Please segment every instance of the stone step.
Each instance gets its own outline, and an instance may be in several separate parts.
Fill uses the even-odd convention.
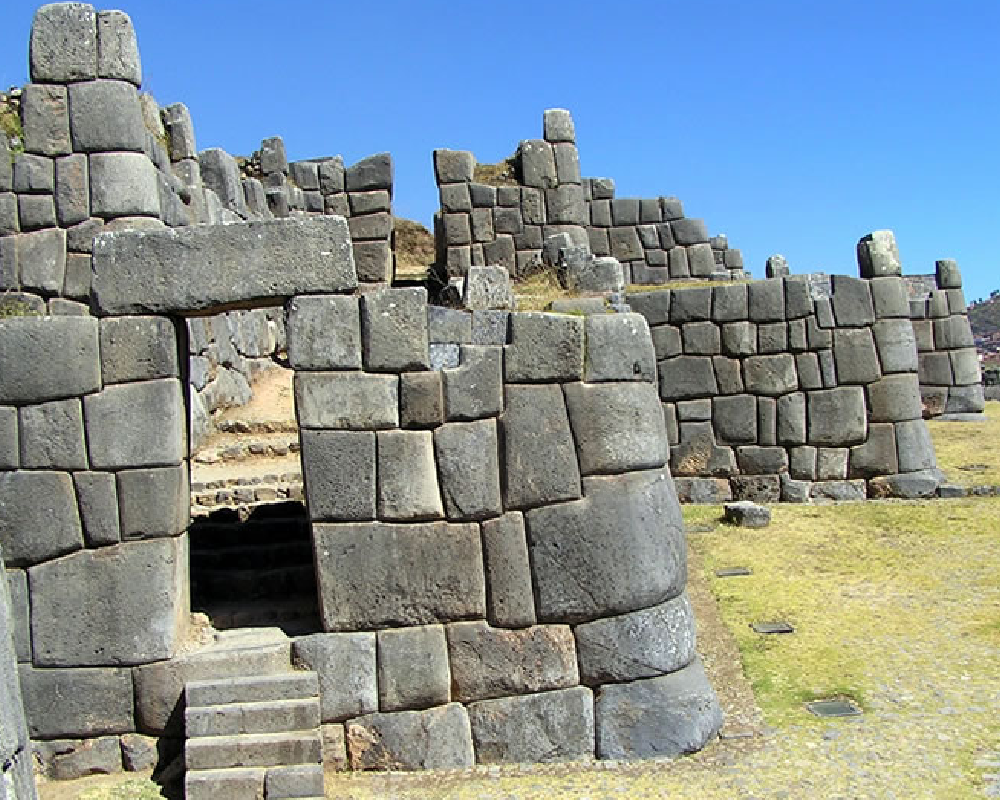
[[[227,736],[212,736],[189,738],[185,746],[185,766],[188,771],[223,769],[234,767],[270,767],[305,764],[319,764],[321,760],[321,743],[317,730],[290,732],[243,734]]]
[[[224,508],[254,508],[284,501],[303,501],[304,491],[302,482],[295,483],[264,484],[192,493],[191,513],[197,516],[204,516]]]
[[[185,800],[253,800],[266,797],[270,800],[284,800],[294,798],[298,800],[323,800],[324,794],[322,766],[310,764],[272,767],[242,768],[199,770],[188,772],[185,783]]]
[[[309,698],[318,696],[319,689],[318,678],[315,672],[299,670],[281,674],[228,678],[220,680],[200,680],[187,682],[185,689],[186,707],[215,706],[230,703],[248,703]]]
[[[268,769],[265,779],[265,795],[268,800],[285,800],[291,798],[305,800],[324,797],[324,779],[323,768],[321,764],[310,764],[308,765],[290,765]]]
[[[317,728],[320,723],[320,706],[318,697],[247,703],[231,703],[219,705],[188,707],[185,712],[185,730],[188,738],[211,736],[227,736],[241,734],[300,731]]]
[[[228,433],[297,433],[298,426],[294,416],[282,419],[262,420],[230,419],[220,420],[216,423],[216,428],[220,431]]]

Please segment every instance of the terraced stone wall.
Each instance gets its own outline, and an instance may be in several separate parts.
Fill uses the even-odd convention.
[[[549,109],[544,112],[544,139],[524,140],[496,186],[476,180],[476,160],[471,152],[441,149],[434,151],[435,172],[442,209],[435,217],[438,268],[447,276],[465,276],[470,266],[503,265],[513,277],[528,273],[540,265],[544,240],[558,233],[569,233],[577,245],[589,247],[594,256],[612,256],[623,264],[626,283],[661,284],[673,279],[744,277],[741,253],[729,247],[725,236],[709,237],[704,221],[685,217],[681,202],[672,196],[646,199],[615,198],[614,181],[608,178],[582,178],[573,119],[565,109]]]

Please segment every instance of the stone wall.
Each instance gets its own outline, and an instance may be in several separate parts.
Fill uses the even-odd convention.
[[[18,677],[17,652],[23,650],[27,636],[23,614],[14,610],[24,606],[26,587],[23,582],[16,580],[10,587],[0,556],[0,684],[3,688],[0,692],[0,798],[7,800],[33,800],[37,797],[34,779],[34,766]]]
[[[544,139],[522,141],[499,187],[476,181],[476,161],[471,151],[435,150],[435,172],[442,210],[435,216],[438,267],[443,276],[465,276],[470,266],[503,265],[513,277],[533,271],[541,262],[544,241],[554,234],[569,233],[578,246],[588,246],[595,257],[614,256],[624,267],[625,283],[662,284],[672,279],[744,277],[741,253],[729,247],[725,236],[710,237],[703,221],[685,217],[681,202],[673,196],[645,199],[615,198],[614,181],[608,178],[582,178],[573,120],[565,109],[551,109],[544,111]]]

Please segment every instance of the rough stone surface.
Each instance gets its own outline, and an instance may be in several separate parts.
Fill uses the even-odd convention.
[[[861,278],[873,278],[885,276],[902,276],[902,265],[893,232],[889,230],[880,230],[865,235],[857,244],[857,256]]]
[[[511,344],[506,347],[504,360],[505,378],[508,382],[541,382],[579,380],[583,375],[584,321],[581,317],[534,312],[527,312],[511,316]]]
[[[0,474],[0,542],[7,565],[13,567],[33,565],[79,549],[83,546],[82,531],[72,481],[69,474],[58,472],[14,471]]]
[[[100,321],[100,340],[102,377],[105,384],[173,377],[179,375],[176,334],[172,321],[165,317],[131,316],[105,318]]]
[[[499,415],[504,407],[504,398],[502,368],[502,349],[496,346],[462,345],[460,349],[460,366],[442,371],[446,415],[448,420],[472,420]]]
[[[499,471],[497,428],[494,419],[476,421],[448,423],[434,431],[434,448],[445,511],[449,520],[480,520],[502,514]]]
[[[536,621],[532,589],[532,582],[523,515],[517,512],[510,512],[499,518],[483,522],[481,526],[487,591],[487,618],[492,625],[503,627],[522,627],[534,625]]]
[[[536,694],[479,701],[468,706],[477,761],[482,764],[548,762],[591,760],[594,756],[594,727],[593,694],[585,686]]]
[[[861,386],[846,386],[831,389],[811,392],[807,394],[808,439],[810,445],[842,446],[862,443],[866,439],[867,429],[867,416],[864,392]]]
[[[299,425],[304,428],[328,428],[354,430],[365,430],[391,428],[398,426],[398,411],[397,404],[399,379],[394,375],[380,375],[346,372],[315,372],[311,373],[297,373],[294,380],[295,404]]]
[[[326,630],[351,630],[424,624],[485,617],[485,587],[479,531],[475,524],[449,524],[437,522],[402,525],[374,523],[314,525],[315,560],[320,590],[321,613]]]
[[[759,528],[769,526],[771,519],[771,512],[768,508],[749,501],[742,501],[726,504],[724,510],[726,522],[740,527]]]
[[[430,708],[450,702],[451,681],[445,628],[441,624],[379,631],[377,635],[378,655],[379,708],[384,711]]]
[[[92,214],[107,219],[118,217],[158,217],[161,211],[155,166],[141,152],[92,153],[89,160]],[[150,275],[143,291],[152,293],[152,276],[156,275],[162,280],[164,276],[157,274],[156,256],[147,250],[142,255],[134,254],[132,258],[126,257],[121,260],[127,262],[139,257],[139,263],[132,264],[132,269],[143,269],[142,275]],[[139,292],[139,287],[125,283],[131,276],[121,275],[128,269],[119,262],[115,283],[122,292]],[[167,310],[150,306],[145,308],[139,307],[105,308],[106,313]],[[106,254],[109,250],[95,242],[95,253]],[[211,270],[201,263],[207,277],[211,277]],[[98,280],[96,285],[105,286]]]
[[[434,451],[434,437],[430,431],[413,431],[392,430],[377,432],[377,461],[378,465],[377,504],[379,519],[392,521],[440,519],[444,514],[435,466]]]
[[[120,512],[120,530],[122,540],[140,539],[179,535],[187,529],[190,519],[190,491],[186,464],[172,467],[149,469],[123,470],[117,473],[117,490]]]
[[[88,546],[95,547],[118,543],[121,539],[118,508],[118,500],[115,475],[111,473],[95,472],[76,472],[73,476],[84,534]]]
[[[134,85],[120,80],[99,80],[72,84],[69,88],[69,117],[73,151],[87,153],[102,153],[110,151],[129,151],[139,153],[143,152],[147,131],[143,121],[138,92]]]
[[[179,380],[175,379],[160,379],[110,386],[98,393],[84,398],[84,409],[91,466],[97,469],[111,469],[144,466],[168,466],[180,463],[186,454],[185,434],[187,423]]]
[[[426,369],[430,366],[428,358],[427,294],[424,288],[390,288],[363,295],[361,317],[365,332],[363,343],[364,360],[366,369],[374,371],[398,371]]]
[[[356,718],[347,724],[347,745],[351,766],[355,769],[403,770],[436,769],[454,769],[472,766],[475,761],[467,710],[459,704],[452,703],[427,710],[372,714]]]
[[[92,79],[97,76],[98,52],[96,15],[93,6],[81,3],[55,3],[42,6],[35,14],[32,24],[30,41],[29,62],[32,81],[57,83]]]
[[[124,733],[134,729],[133,689],[131,670],[119,668],[103,668],[36,669],[26,664],[20,667],[19,674],[31,736],[39,738],[93,737],[105,734]]]
[[[312,520],[334,521],[345,520],[370,520],[375,518],[376,506],[376,434],[370,431],[304,430],[300,433],[303,458],[305,491]]]
[[[67,399],[19,408],[18,431],[20,446],[20,466],[26,468],[63,469],[86,469],[87,461],[81,405],[78,399]]]
[[[647,323],[640,314],[604,314],[587,316],[585,325],[586,339],[584,379],[589,382],[614,381],[654,381],[656,374],[656,356]]]
[[[153,232],[132,232],[97,238],[94,244],[94,300],[102,314],[192,311],[264,299],[271,301],[300,294],[350,291],[358,286],[345,219],[334,216],[316,216],[217,226],[197,226]]]
[[[341,721],[356,716],[373,712],[378,709],[376,638],[375,633],[318,633],[295,638],[292,645],[292,656],[296,664],[316,672],[319,680],[321,717],[324,723]]]
[[[709,684],[699,659],[685,668],[669,675],[622,684],[604,686],[599,690],[595,703],[597,726],[597,754],[600,758],[621,759],[672,757],[699,750],[716,734],[722,724],[722,713],[714,692]]]
[[[359,303],[357,297],[333,295],[298,296],[289,302],[286,328],[288,355],[290,366],[299,370],[361,369],[361,336]]]

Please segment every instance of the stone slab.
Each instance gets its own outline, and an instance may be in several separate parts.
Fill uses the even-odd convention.
[[[471,767],[475,760],[468,715],[465,708],[456,702],[423,711],[410,711],[368,715],[356,718],[347,724],[347,743],[350,762],[353,769],[384,770],[454,769]]]

